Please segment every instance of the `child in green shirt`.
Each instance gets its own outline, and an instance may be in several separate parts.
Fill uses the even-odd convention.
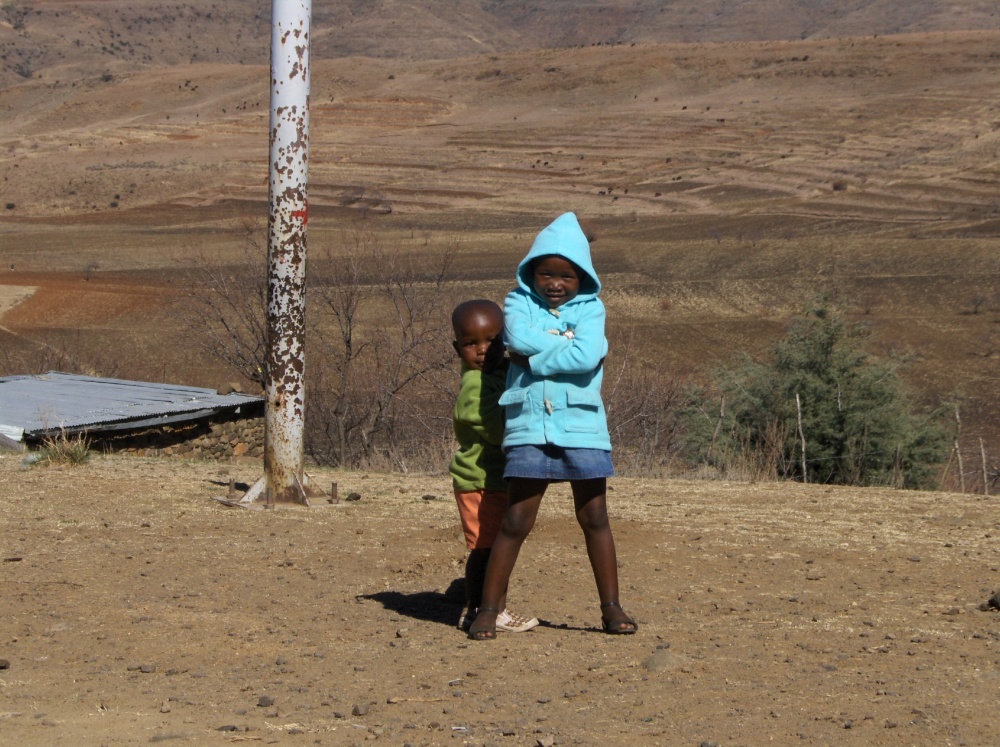
[[[453,345],[462,363],[461,383],[453,414],[454,433],[459,445],[450,465],[456,499],[469,553],[465,570],[467,609],[460,626],[466,630],[476,616],[482,597],[482,589],[488,559],[508,502],[507,489],[503,476],[505,457],[501,448],[504,432],[503,408],[498,404],[505,387],[507,364],[504,354],[503,334],[504,324],[503,313],[496,303],[484,299],[462,302],[454,310],[452,320],[455,338]],[[497,631],[522,632],[539,625],[539,620],[518,615],[504,608],[497,618]]]

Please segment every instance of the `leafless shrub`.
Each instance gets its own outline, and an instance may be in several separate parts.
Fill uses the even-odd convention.
[[[788,434],[786,427],[775,420],[763,429],[761,440],[751,443],[747,437],[741,437],[736,441],[726,440],[718,451],[707,455],[705,460],[697,463],[693,471],[686,476],[694,479],[711,479],[741,482],[766,482],[787,478],[791,471],[792,466],[788,461],[783,447]]]
[[[202,255],[186,271],[185,290],[176,315],[189,341],[263,389],[266,381],[267,286],[268,282],[266,225],[260,219],[246,218],[239,225],[240,258],[235,264],[225,265]]]
[[[339,248],[311,258],[307,298],[306,363],[306,450],[318,463],[359,467],[405,469],[428,466],[428,459],[441,466],[441,433],[450,440],[450,412],[454,375],[449,334],[450,299],[445,285],[451,266],[451,252],[441,252],[429,270],[400,247],[387,248],[375,233],[363,227],[342,234]],[[180,317],[192,343],[263,388],[267,380],[267,256],[265,231],[260,222],[250,220],[240,225],[241,261],[227,267],[202,258],[189,274],[186,300]]]
[[[996,330],[990,330],[979,335],[972,340],[970,351],[972,355],[986,358],[990,358],[997,354],[998,349],[1000,349],[1000,331]]]
[[[875,291],[871,291],[864,294],[859,300],[859,306],[863,315],[868,316],[872,315],[878,307],[884,304],[884,299],[881,293]]]
[[[941,474],[939,489],[947,492],[980,493],[996,497],[1000,488],[1000,460],[982,437],[963,437],[961,430],[961,422],[959,418],[959,423],[950,457]]]
[[[328,256],[318,283],[313,284],[313,304],[318,307],[310,327],[324,363],[315,376],[324,382],[320,389],[312,385],[311,418],[322,425],[311,431],[310,452],[321,461],[356,466],[384,458],[399,470],[418,459],[419,445],[431,442],[442,430],[450,434],[450,401],[453,396],[448,322],[451,300],[445,286],[453,259],[450,251],[443,252],[430,269],[419,268],[416,261],[399,248],[386,248],[373,233],[361,229],[343,237],[344,253],[338,257]]]
[[[679,413],[683,408],[687,398],[684,378],[662,368],[637,366],[632,352],[636,346],[635,331],[631,330],[617,337],[626,341],[605,360],[604,397],[612,443],[614,447],[616,467],[621,474],[653,476],[665,476],[670,473],[679,450]]]
[[[10,340],[0,339],[0,374],[8,375],[40,373],[54,371],[92,376],[117,377],[125,376],[130,355],[120,347],[107,345],[88,335],[80,327],[71,329],[56,329],[37,332],[30,338],[8,332]]]

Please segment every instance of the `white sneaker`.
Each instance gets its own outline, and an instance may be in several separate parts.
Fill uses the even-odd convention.
[[[527,631],[539,625],[539,620],[533,617],[528,618],[505,609],[497,617],[496,627],[497,631],[517,633]]]

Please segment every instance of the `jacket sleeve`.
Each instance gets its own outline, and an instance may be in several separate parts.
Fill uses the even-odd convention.
[[[504,388],[503,381],[493,376],[480,374],[471,376],[467,374],[462,376],[462,382],[455,409],[455,419],[471,429],[483,441],[498,446],[502,443],[504,432],[504,416],[503,409],[498,402]]]
[[[533,302],[523,291],[515,290],[508,294],[504,302],[505,333],[506,343],[509,349],[529,357],[548,349],[561,347],[560,340],[565,339],[551,333],[547,330],[557,326],[554,316],[550,327],[543,329],[533,319],[532,310]]]
[[[605,336],[605,319],[606,315],[603,303],[596,299],[582,304],[581,313],[574,329],[573,339],[555,335],[545,335],[556,342],[529,356],[530,367],[533,374],[544,376],[559,374],[576,374],[585,373],[595,370],[607,354],[608,346]]]

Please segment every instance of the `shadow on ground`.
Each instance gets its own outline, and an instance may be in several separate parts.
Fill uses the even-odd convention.
[[[453,627],[459,626],[464,608],[464,579],[455,579],[444,593],[433,591],[421,591],[410,593],[395,591],[385,591],[369,594],[359,595],[358,599],[372,600],[382,604],[384,608],[414,619],[437,623]],[[603,632],[600,627],[559,623],[539,618],[539,627],[559,630]]]
[[[414,619],[438,623],[454,627],[459,624],[465,597],[463,578],[453,580],[444,593],[433,591],[421,591],[410,593],[395,591],[385,591],[369,594],[359,595],[358,599],[368,599],[381,603],[385,608]]]

